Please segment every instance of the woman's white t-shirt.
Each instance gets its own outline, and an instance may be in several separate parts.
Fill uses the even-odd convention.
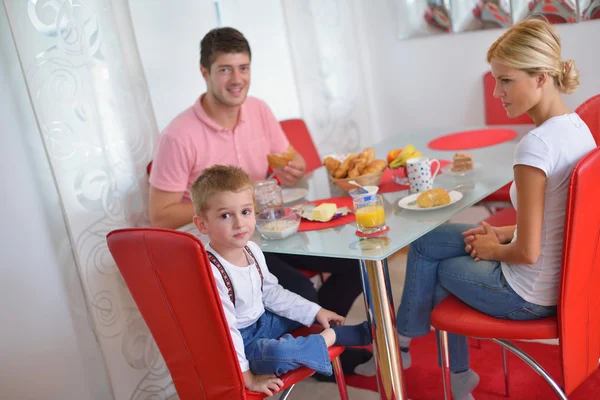
[[[542,170],[546,175],[545,199],[541,241],[541,255],[534,265],[501,263],[502,271],[511,287],[526,301],[543,306],[552,306],[557,304],[562,258],[566,203],[571,174],[578,161],[597,146],[588,127],[575,112],[551,118],[524,136],[515,149],[514,165],[528,165]],[[517,192],[514,181],[510,189],[510,197],[513,206],[517,209]],[[516,241],[518,228],[516,229],[512,241]]]

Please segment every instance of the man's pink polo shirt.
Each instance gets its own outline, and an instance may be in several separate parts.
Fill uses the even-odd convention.
[[[255,182],[266,178],[268,170],[267,153],[282,153],[288,148],[289,143],[279,123],[265,102],[254,97],[247,97],[240,109],[239,122],[233,130],[224,129],[208,117],[201,104],[202,95],[194,105],[177,116],[159,135],[156,147],[149,181],[157,189],[170,192],[184,192],[182,202],[191,202],[189,189],[195,180],[205,168],[218,164],[240,166]]]

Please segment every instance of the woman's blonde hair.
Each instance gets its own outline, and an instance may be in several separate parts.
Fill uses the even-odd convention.
[[[560,92],[569,94],[574,92],[579,85],[579,73],[573,60],[561,61],[561,42],[560,37],[555,28],[547,20],[536,18],[528,18],[514,25],[492,44],[488,51],[486,59],[488,63],[495,61],[513,68],[521,70],[533,76],[545,73],[552,77]]]

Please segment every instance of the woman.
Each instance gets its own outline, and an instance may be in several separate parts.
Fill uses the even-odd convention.
[[[430,333],[430,315],[433,308],[450,293],[477,310],[495,317],[513,320],[533,320],[555,314],[558,295],[567,191],[572,171],[579,160],[596,146],[588,128],[578,115],[570,111],[561,98],[561,93],[572,93],[578,86],[578,72],[572,60],[562,62],[560,38],[553,26],[544,20],[528,19],[513,26],[490,47],[486,57],[496,81],[495,96],[501,99],[509,117],[517,117],[527,112],[537,126],[522,138],[516,147],[514,157],[514,180],[510,191],[511,201],[517,212],[517,226],[493,227],[484,222],[482,227],[446,223],[414,242],[409,249],[404,290],[397,318],[400,345],[405,366],[410,364],[408,349],[411,338]],[[452,392],[455,400],[473,399],[471,393],[480,379],[469,367],[467,337],[449,335]]]

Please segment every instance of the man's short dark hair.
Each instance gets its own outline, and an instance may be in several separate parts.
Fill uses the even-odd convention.
[[[208,32],[202,40],[200,44],[200,64],[208,70],[219,54],[232,53],[247,53],[251,59],[251,54],[250,45],[242,33],[235,29],[230,27],[225,27],[223,28],[215,28]]]

